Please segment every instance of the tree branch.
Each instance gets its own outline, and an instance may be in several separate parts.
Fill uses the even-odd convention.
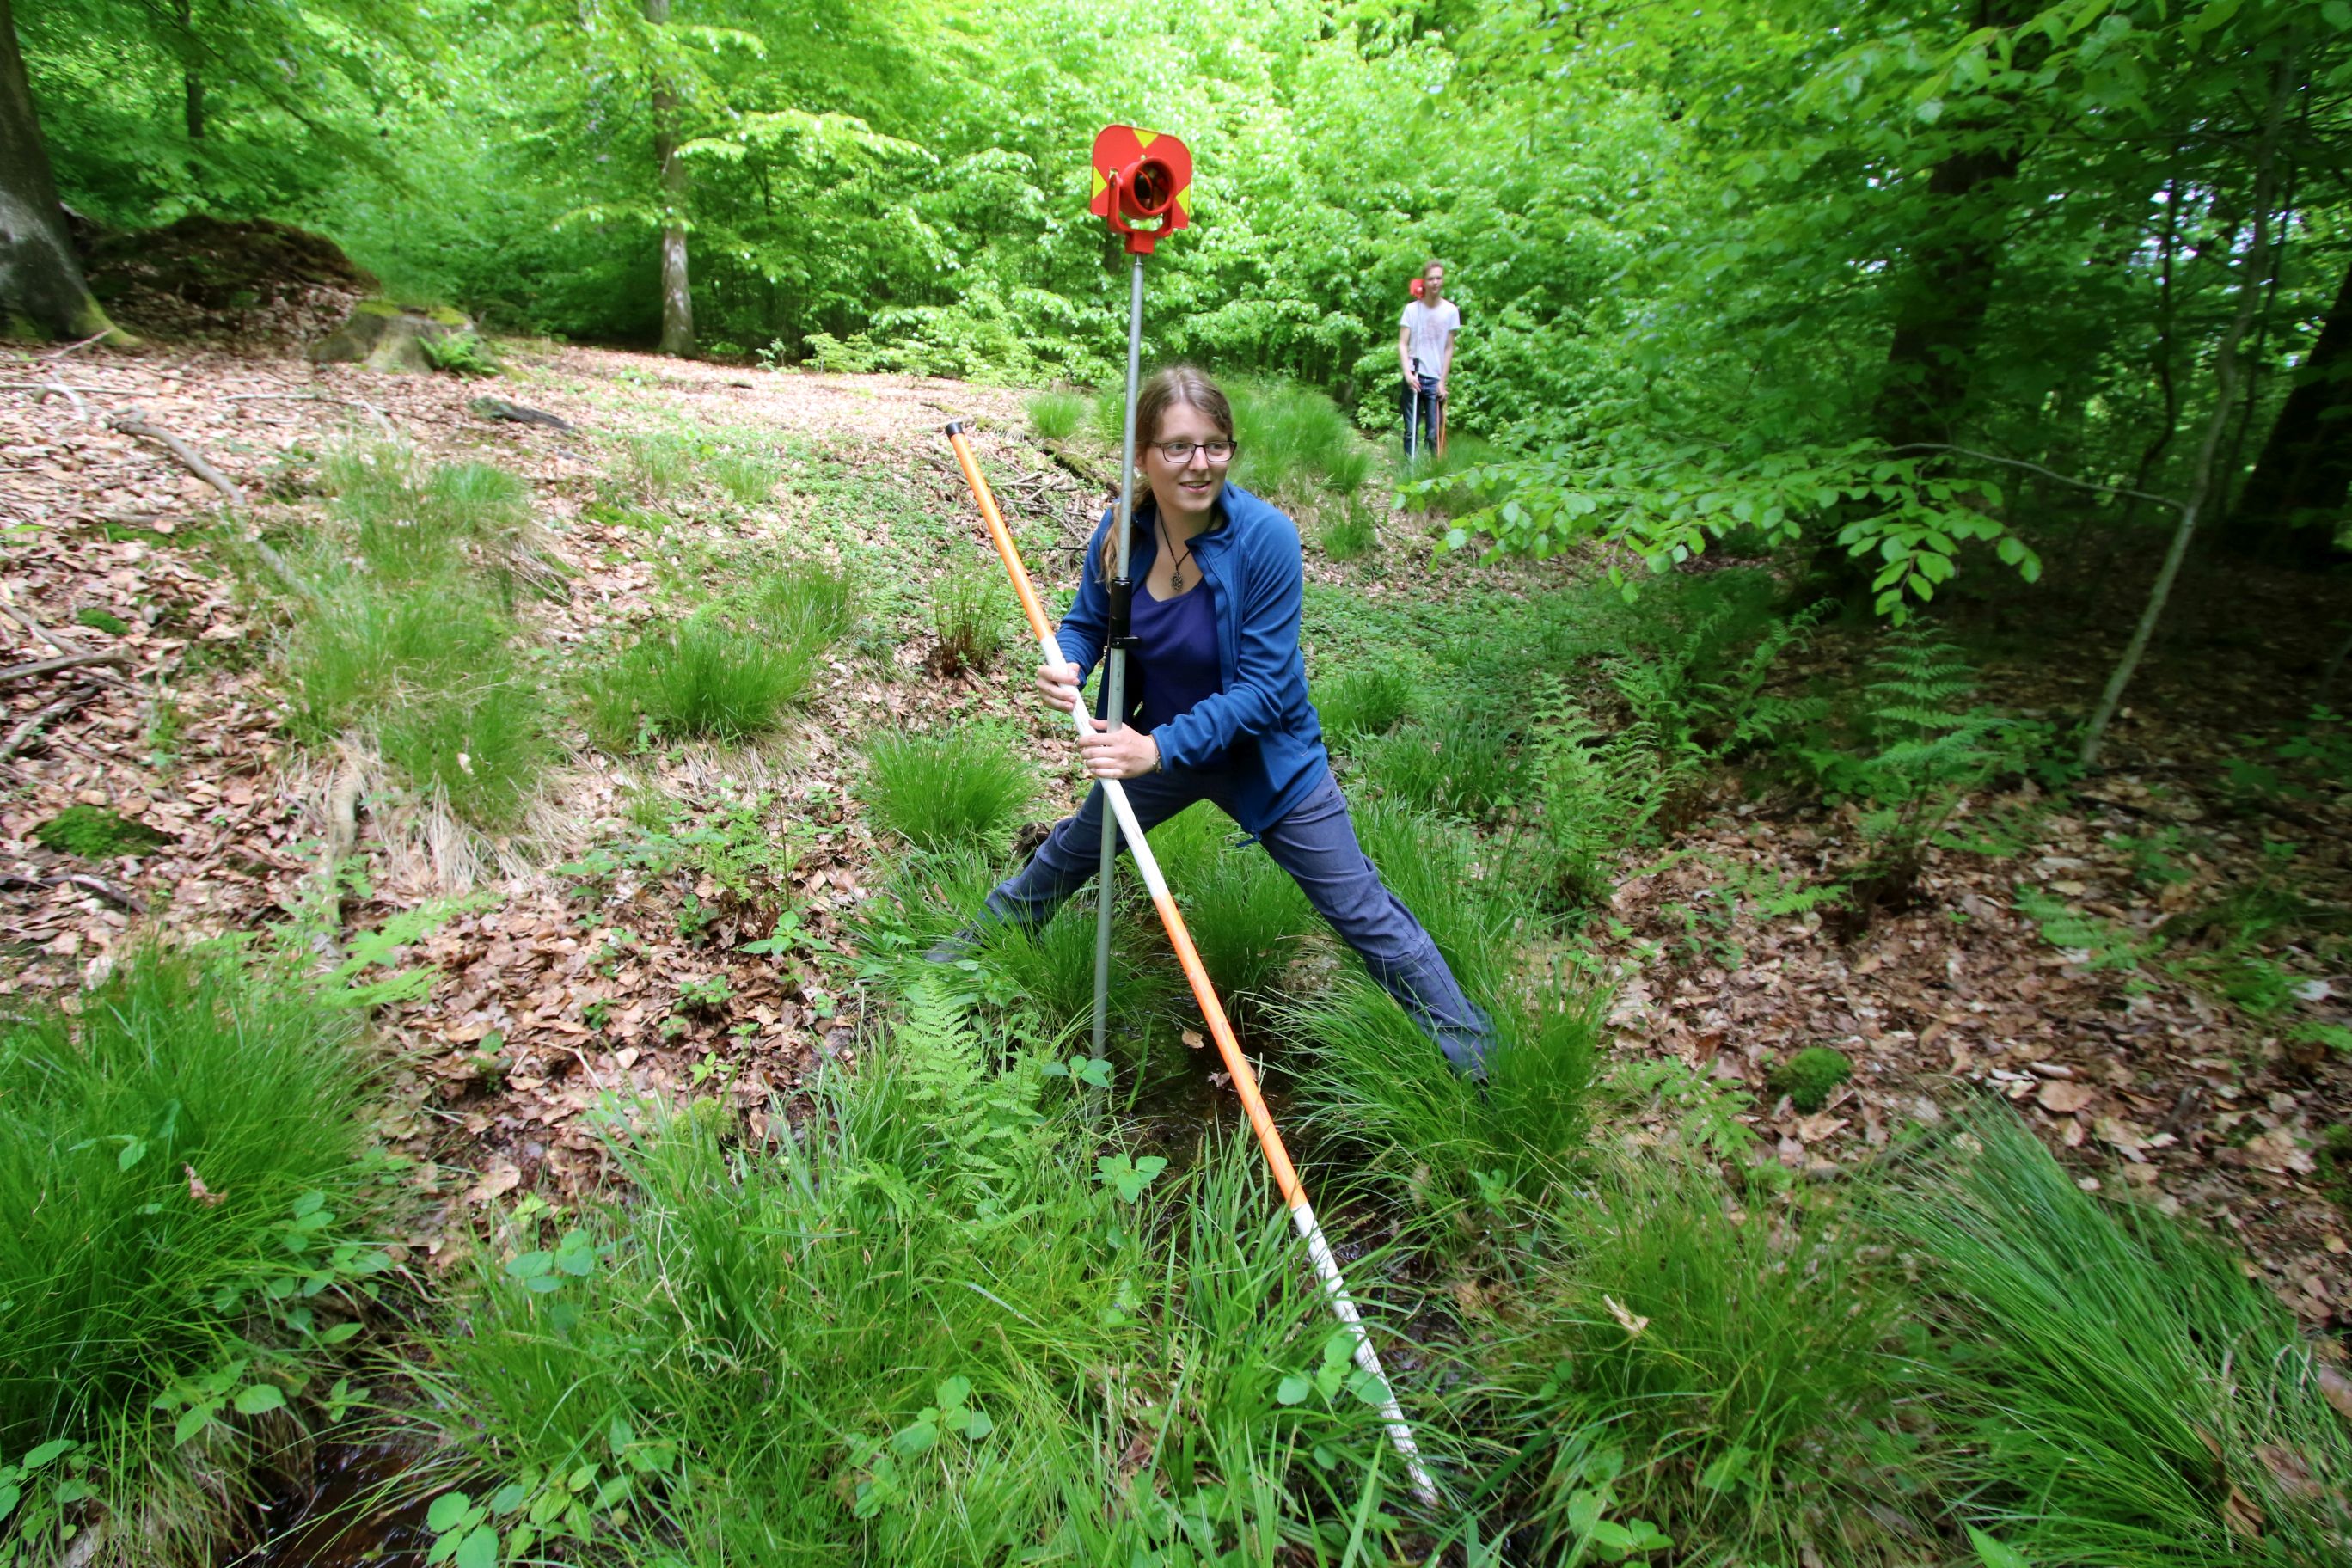
[[[246,501],[240,489],[178,437],[150,423],[135,409],[109,420],[111,427],[124,434],[160,442],[188,471],[223,493],[232,507],[242,507]]]
[[[2074,478],[2031,461],[2005,457],[1944,443],[1910,443],[1887,449],[1895,453],[1916,451],[1940,452],[2030,471],[2057,483],[2077,489],[2149,501],[2179,511],[2186,503],[2179,500],[2126,487],[2106,485]]]

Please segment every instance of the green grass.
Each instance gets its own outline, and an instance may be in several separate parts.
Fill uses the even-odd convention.
[[[322,1010],[312,999],[156,949],[132,949],[102,987],[77,998],[77,1013],[17,1002],[0,1027],[0,1459],[53,1439],[79,1445],[51,1479],[77,1473],[100,1495],[112,1550],[128,1557],[213,1561],[215,1538],[236,1524],[244,1467],[287,1435],[286,1418],[264,1413],[307,1397],[331,1324],[347,1319],[353,1283],[384,1260],[356,1247],[371,1076],[350,1015]]]
[[[488,829],[508,830],[520,824],[545,768],[556,758],[557,750],[546,729],[541,701],[528,678],[510,667],[441,688],[428,700],[393,708],[378,716],[376,736],[380,754],[394,772],[427,792],[437,794],[458,818]]]
[[[969,728],[934,734],[885,733],[867,746],[868,773],[863,792],[871,819],[878,827],[924,849],[940,849],[962,844],[998,847],[1026,812],[1036,793],[1037,768],[1034,760],[1006,733],[989,728]]]
[[[677,622],[653,626],[621,657],[588,676],[584,689],[591,736],[601,748],[619,753],[635,750],[641,733],[671,740],[698,739],[740,742],[772,730],[820,671],[825,645],[817,641],[776,639],[761,634],[761,627],[733,625],[721,612],[709,608]]]
[[[1032,1057],[1006,1060],[932,984],[918,985],[889,1039],[868,1046],[853,1079],[829,1079],[815,1119],[772,1152],[733,1144],[731,1111],[699,1105],[655,1133],[615,1144],[630,1197],[581,1215],[574,1232],[536,1221],[499,1247],[430,1354],[428,1410],[477,1479],[441,1518],[454,1526],[476,1500],[507,1505],[481,1521],[508,1553],[572,1558],[568,1536],[593,1534],[600,1561],[672,1562],[682,1541],[704,1562],[864,1561],[914,1564],[1004,1561],[1129,1562],[1187,1541],[1255,1563],[1290,1551],[1347,1516],[1379,1441],[1370,1410],[1344,1390],[1281,1402],[1283,1380],[1318,1364],[1328,1321],[1245,1146],[1219,1149],[1181,1183],[1078,1131],[1068,1089]],[[593,1518],[567,1505],[592,1489],[602,1500]],[[1156,1176],[1122,1199],[1110,1177]]]
[[[1474,998],[1501,995],[1512,985],[1523,946],[1537,920],[1520,875],[1504,846],[1481,840],[1462,827],[1385,801],[1355,804],[1352,814],[1360,844],[1390,888],[1430,934],[1458,979]]]
[[[702,461],[702,475],[739,503],[747,506],[768,502],[782,473],[779,467],[762,454],[723,451]]]
[[[1239,830],[1221,813],[1204,803],[1189,808],[1154,828],[1150,837],[1203,963],[1228,1010],[1244,1024],[1253,1022],[1284,994],[1284,975],[1307,940],[1326,928],[1293,879],[1260,846],[1234,843]]]
[[[1377,462],[1374,453],[1333,400],[1318,391],[1285,382],[1229,378],[1219,381],[1231,404],[1240,450],[1229,473],[1233,482],[1268,500],[1297,505],[1324,494],[1350,497],[1367,482]],[[1124,415],[1123,391],[1111,387],[1095,396],[1094,435],[1115,451],[1121,441]]]
[[[1500,722],[1458,707],[1450,707],[1388,732],[1360,740],[1353,749],[1369,779],[1390,797],[1420,810],[1456,815],[1472,819],[1486,818],[1526,794],[1526,766]]]
[[[1384,665],[1353,665],[1315,683],[1311,693],[1327,738],[1345,750],[1364,738],[1383,736],[1415,711],[1419,698],[1412,679],[1392,667]]]
[[[848,636],[857,626],[864,603],[863,584],[854,571],[815,560],[795,562],[758,580],[746,595],[746,609],[751,623],[768,634],[790,641],[830,645]]]
[[[1087,395],[1077,391],[1055,389],[1036,393],[1026,401],[1025,411],[1031,431],[1040,438],[1062,441],[1070,437],[1086,423],[1089,414],[1090,401]]]
[[[1926,1280],[1958,1350],[1937,1391],[1959,1457],[1953,1491],[1971,1521],[2041,1564],[2176,1565],[2255,1563],[2308,1568],[2343,1561],[2343,1487],[2352,1476],[2352,1435],[2318,1386],[2320,1362],[2287,1310],[2221,1249],[2143,1206],[2105,1205],[2083,1190],[2006,1107],[1969,1114],[1940,1160],[1888,1194],[1886,1224],[1931,1262]],[[2254,1514],[2263,1520],[2259,1542],[2242,1528]]]
[[[1335,562],[1344,562],[1359,558],[1370,552],[1377,542],[1373,516],[1369,508],[1352,502],[1335,515],[1328,516],[1320,527],[1319,539],[1326,555]]]
[[[1498,1416],[1536,1438],[1530,1522],[1549,1554],[1577,1540],[1575,1497],[1607,1476],[1625,1514],[1650,1521],[1701,1563],[1905,1563],[1936,1560],[1925,1516],[1935,1465],[1896,1414],[1927,1392],[1902,1335],[1906,1304],[1889,1272],[1868,1268],[1856,1219],[1824,1198],[1782,1209],[1737,1212],[1713,1167],[1650,1157],[1605,1173],[1580,1193],[1561,1194],[1547,1218],[1549,1254],[1519,1279],[1507,1312],[1480,1313],[1481,1361],[1498,1393]]]

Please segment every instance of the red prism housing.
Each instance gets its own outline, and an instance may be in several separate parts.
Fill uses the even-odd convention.
[[[1099,132],[1093,147],[1090,212],[1104,218],[1133,255],[1150,255],[1158,238],[1189,226],[1189,189],[1193,173],[1190,151],[1176,137],[1118,124]]]

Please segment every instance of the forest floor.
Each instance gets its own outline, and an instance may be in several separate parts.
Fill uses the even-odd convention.
[[[1027,660],[1007,649],[979,673],[940,673],[923,585],[982,556],[940,425],[964,416],[1043,584],[1062,587],[1102,495],[1024,433],[1017,394],[931,380],[782,374],[544,344],[512,350],[505,380],[381,376],[281,352],[8,353],[0,377],[0,595],[10,664],[104,655],[0,687],[0,989],[58,993],[76,985],[149,927],[213,935],[284,928],[352,962],[355,979],[425,973],[429,989],[394,984],[378,1015],[389,1065],[381,1135],[416,1161],[413,1257],[452,1267],[512,1194],[567,1201],[604,1178],[604,1142],[584,1115],[608,1089],[671,1096],[717,1077],[752,1128],[857,1046],[861,959],[848,921],[875,892],[878,848],[858,801],[862,737],[989,715],[1019,726],[1055,784],[1045,818],[1074,797],[1066,749],[1028,695]],[[2181,637],[2153,666],[2101,772],[2053,795],[2031,787],[1969,803],[1955,825],[1972,847],[1934,849],[1916,900],[1867,921],[1771,912],[1770,889],[1812,883],[1851,858],[1853,810],[1722,780],[1664,849],[1633,862],[1580,942],[1617,976],[1612,1050],[1629,1064],[1670,1059],[1732,1091],[1764,1154],[1826,1181],[1985,1090],[2011,1099],[2086,1184],[2119,1183],[2220,1227],[2310,1326],[2352,1329],[2352,1245],[2329,1131],[2352,1121],[2352,1058],[2309,1026],[2346,1024],[2352,978],[2294,940],[2253,950],[2216,910],[2352,908],[2352,818],[2343,797],[2248,792],[2250,708],[2314,658],[2305,628],[2273,623],[2230,646]],[[521,827],[486,837],[396,787],[362,746],[298,747],[273,666],[283,612],[253,586],[251,543],[294,536],[320,514],[320,459],[389,434],[435,458],[478,458],[524,475],[559,588],[521,611],[552,669],[588,657],[702,577],[779,548],[887,560],[864,638],[843,648],[783,731],[747,747],[679,746],[619,761],[575,741]],[[581,867],[635,833],[631,805],[654,791],[787,844],[803,938],[782,957],[740,951],[774,924],[705,872]],[[1345,565],[1307,552],[1318,591],[1367,605],[1558,591],[1591,564],[1485,564],[1442,548],[1443,526],[1390,514],[1381,551]],[[634,437],[744,438],[772,451],[781,477],[764,500],[689,484],[664,503],[659,527],[612,499]],[[2022,711],[2079,707],[2115,640],[2089,625],[1982,658],[1990,694]],[[1810,1116],[1763,1089],[1770,1060],[1812,1044],[1851,1054],[1856,1076]],[[76,805],[110,809],[150,831],[142,851],[89,858],[38,842],[37,831]],[[247,500],[235,512],[155,440],[113,426],[133,413],[205,457]],[[323,850],[348,824],[366,873],[324,902]],[[484,418],[468,405],[486,392],[562,416],[572,431]],[[1661,1093],[1633,1141],[1680,1136],[1676,1101]],[[2252,958],[2263,1007],[2230,1000]],[[1854,652],[1832,635],[1811,657],[1824,667]]]

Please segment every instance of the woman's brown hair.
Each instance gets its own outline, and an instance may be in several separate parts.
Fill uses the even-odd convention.
[[[1156,441],[1168,410],[1178,405],[1189,406],[1204,415],[1226,439],[1233,439],[1235,427],[1229,400],[1206,373],[1192,365],[1178,364],[1164,368],[1148,379],[1139,392],[1137,407],[1138,458],[1144,448]],[[1113,570],[1113,531],[1105,530],[1096,561],[1098,578],[1108,583]],[[1131,545],[1145,537],[1137,507],[1139,517],[1131,521]]]

